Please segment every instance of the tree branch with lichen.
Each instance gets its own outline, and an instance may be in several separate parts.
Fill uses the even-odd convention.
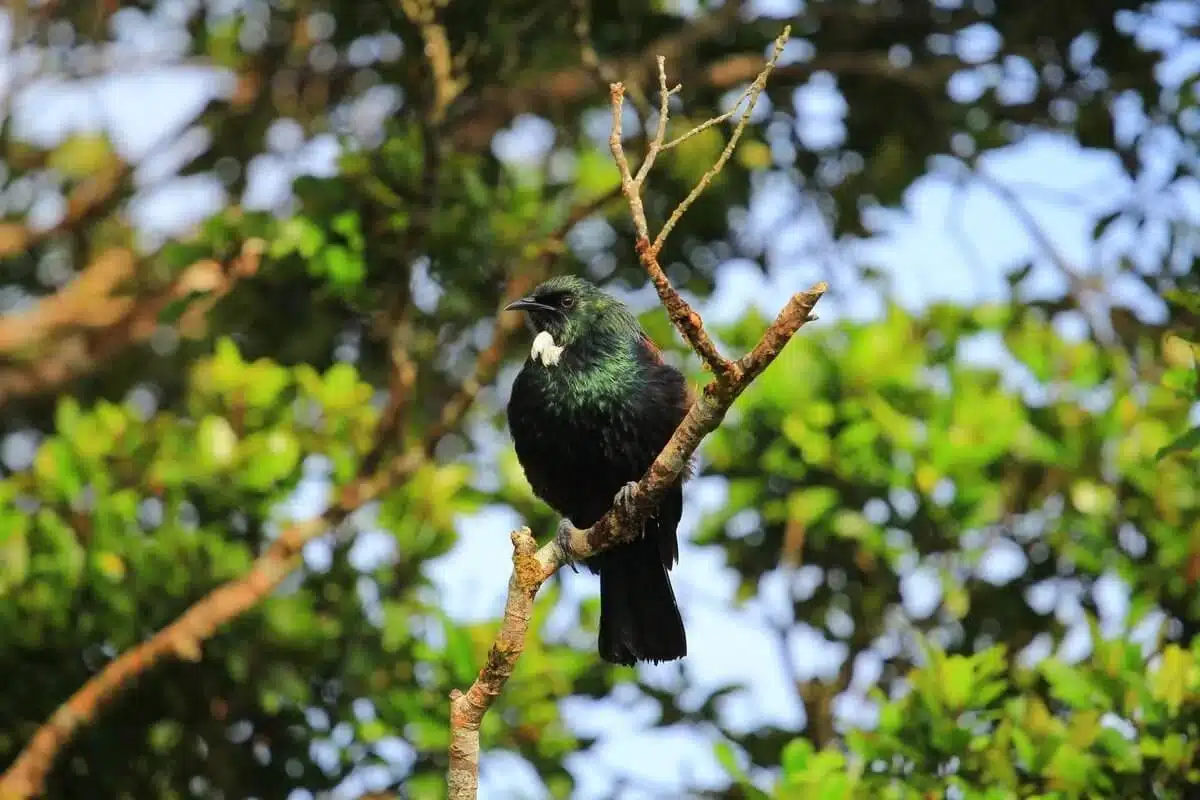
[[[700,315],[677,294],[657,261],[657,254],[671,228],[726,163],[743,131],[758,98],[790,32],[785,28],[767,65],[743,96],[748,102],[726,149],[690,195],[681,203],[652,245],[640,192],[656,158],[664,149],[669,97],[679,89],[667,88],[664,57],[658,59],[661,97],[657,127],[646,156],[635,176],[619,142],[624,88],[620,83],[611,84],[613,131],[610,143],[638,236],[637,247],[640,260],[654,282],[662,303],[687,341],[713,372],[713,378],[695,399],[682,422],[639,482],[628,505],[612,509],[589,529],[571,529],[565,546],[555,538],[539,548],[528,527],[512,532],[513,567],[500,629],[477,677],[465,693],[456,689],[451,695],[448,797],[452,800],[468,800],[477,797],[481,722],[512,674],[523,651],[536,595],[542,585],[561,567],[633,539],[665,491],[677,481],[703,439],[720,425],[732,403],[769,366],[800,327],[815,318],[811,312],[827,288],[823,283],[792,297],[750,353],[731,361],[721,356],[707,333]],[[723,121],[719,117],[700,126],[705,129]]]

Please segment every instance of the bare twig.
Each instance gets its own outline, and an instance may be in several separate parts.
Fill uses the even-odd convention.
[[[699,316],[671,285],[657,258],[666,238],[687,209],[706,188],[727,162],[743,132],[759,96],[790,35],[790,26],[786,26],[776,41],[772,56],[747,92],[748,103],[734,132],[717,161],[705,174],[685,199],[674,211],[652,244],[641,195],[644,182],[650,168],[664,147],[669,95],[679,89],[668,89],[664,61],[660,57],[658,64],[661,104],[657,130],[636,177],[632,174],[621,140],[624,87],[617,82],[610,87],[613,113],[613,123],[609,143],[621,177],[622,189],[629,203],[638,240],[636,245],[639,257],[672,321],[707,366],[717,378],[727,377],[737,366],[723,357],[704,329]],[[703,123],[700,127],[711,127],[710,123]],[[681,141],[691,134],[684,134]]]
[[[781,55],[790,35],[790,26],[785,26],[784,30],[776,40],[771,58],[747,90],[744,96],[748,101],[736,127],[718,159],[670,216],[653,243],[652,252],[657,255],[671,231],[686,211],[722,169],[732,155],[771,73]],[[682,135],[678,141],[686,140],[692,133]],[[738,103],[727,113],[731,115],[741,101],[740,97]]]
[[[713,368],[714,378],[692,403],[685,417],[639,483],[628,506],[612,509],[588,530],[572,529],[565,549],[555,538],[538,549],[528,527],[513,532],[513,569],[500,630],[477,677],[466,692],[455,690],[451,696],[451,740],[447,781],[450,800],[468,800],[478,795],[479,732],[483,717],[504,688],[524,648],[535,597],[542,584],[567,562],[584,559],[634,537],[666,489],[677,482],[702,439],[719,425],[733,402],[781,351],[797,330],[813,317],[811,311],[827,288],[823,283],[793,297],[751,352],[733,363],[718,355],[698,314],[680,298],[662,272],[651,247],[639,191],[664,140],[668,95],[664,64],[659,59],[661,114],[657,132],[637,177],[633,177],[620,145],[620,111],[624,93],[621,84],[612,85],[614,125],[611,143],[639,239],[638,250],[644,267],[650,272],[664,304],[691,345]]]

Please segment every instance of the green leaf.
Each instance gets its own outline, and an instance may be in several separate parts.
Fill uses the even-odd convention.
[[[200,422],[197,437],[198,450],[202,464],[211,469],[218,469],[232,464],[237,455],[238,438],[229,422],[223,417],[207,414]]]
[[[826,487],[810,487],[796,490],[789,495],[787,505],[789,518],[807,525],[812,525],[821,517],[836,506],[838,502],[838,494],[836,490]]]
[[[974,685],[974,675],[973,664],[969,658],[959,655],[951,655],[941,664],[941,672],[944,702],[950,711],[958,711],[963,709],[972,696]]]
[[[48,166],[56,170],[69,179],[78,180],[94,174],[114,162],[115,154],[106,135],[93,133],[77,133],[71,135],[52,151],[48,159]]]
[[[1189,430],[1158,450],[1155,457],[1157,459],[1162,459],[1175,453],[1190,451],[1194,451],[1200,448],[1200,425]]]
[[[1053,696],[1076,709],[1091,709],[1104,702],[1103,695],[1095,689],[1082,670],[1068,665],[1055,659],[1047,659],[1039,665],[1039,670],[1049,683]]]
[[[603,196],[619,185],[620,177],[617,167],[607,149],[602,151],[594,147],[587,147],[577,154],[575,185],[577,190],[587,196]]]
[[[0,507],[0,597],[7,595],[11,590],[24,582],[28,573],[30,554],[29,542],[27,536],[27,524],[24,519]]]
[[[807,738],[799,737],[793,739],[785,746],[782,756],[782,764],[785,775],[797,775],[804,772],[813,753],[813,746]]]
[[[351,252],[347,247],[340,245],[331,245],[324,249],[321,256],[324,267],[323,272],[335,288],[344,291],[355,288],[361,284],[366,274],[365,263],[361,257]]]
[[[1164,649],[1161,663],[1152,680],[1152,691],[1155,698],[1165,703],[1171,716],[1177,715],[1180,710],[1192,684],[1191,674],[1195,668],[1194,657],[1191,652],[1182,648],[1175,644],[1168,644]]]

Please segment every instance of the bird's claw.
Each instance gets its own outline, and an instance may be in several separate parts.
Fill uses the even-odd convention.
[[[555,541],[564,558],[566,565],[570,566],[573,572],[578,573],[578,569],[576,565],[576,561],[571,543],[572,535],[576,529],[568,519],[564,518],[560,520],[555,536]]]
[[[637,481],[629,481],[620,488],[614,497],[613,506],[617,513],[624,516],[631,516],[633,512],[633,504],[638,485]]]

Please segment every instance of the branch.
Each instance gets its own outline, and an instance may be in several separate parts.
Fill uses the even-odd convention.
[[[378,470],[360,476],[342,489],[338,501],[319,517],[293,525],[283,531],[246,574],[215,589],[147,641],[121,655],[75,693],[41,726],[0,779],[0,798],[25,798],[41,794],[54,760],[82,726],[95,720],[105,704],[153,666],[169,658],[200,659],[202,644],[225,625],[256,607],[295,567],[304,544],[340,524],[351,513],[396,486],[430,458],[438,442],[462,421],[482,386],[491,381],[501,363],[507,341],[520,326],[520,319],[498,313],[491,343],[477,358],[472,373],[446,405],[438,421],[427,431],[421,444],[391,459]],[[508,281],[500,307],[528,293],[548,260],[560,251],[563,237],[575,225],[614,197],[615,191],[573,207],[564,221],[528,254],[534,259],[534,269],[520,270]]]
[[[1067,296],[1084,317],[1099,342],[1106,347],[1115,347],[1118,342],[1113,324],[1111,311],[1101,287],[1088,278],[1056,246],[1037,217],[1026,205],[1015,190],[984,170],[978,168],[968,173],[1007,206],[1025,230],[1037,248],[1043,252],[1067,283]],[[1121,370],[1128,377],[1132,377],[1132,368],[1126,365]]]
[[[648,77],[657,54],[675,60],[681,56],[693,53],[699,45],[724,34],[737,22],[745,0],[726,0],[723,6],[712,13],[698,18],[672,33],[656,38],[642,52],[623,58],[590,65],[585,57],[583,66],[541,73],[522,86],[501,83],[483,88],[478,94],[477,106],[455,122],[451,134],[456,149],[473,152],[486,149],[495,133],[516,116],[525,112],[536,113],[545,112],[567,103],[583,101],[603,84],[602,74],[619,75],[630,84],[641,84]]]
[[[42,794],[45,781],[56,757],[83,725],[93,722],[104,706],[142,674],[169,657],[196,662],[202,657],[202,644],[226,624],[255,607],[282,582],[295,567],[304,545],[330,528],[340,524],[357,506],[373,499],[390,483],[376,483],[370,490],[343,494],[355,498],[354,504],[342,503],[333,506],[320,517],[290,526],[277,537],[246,574],[215,589],[193,605],[182,615],[142,644],[123,653],[72,695],[36,732],[0,779],[0,798],[26,798]],[[424,460],[422,453],[410,453],[398,459],[388,471],[392,479],[411,474]]]
[[[823,283],[793,297],[750,353],[733,363],[720,357],[705,331],[701,318],[677,294],[656,262],[640,200],[640,189],[664,140],[669,95],[674,92],[666,87],[664,59],[659,59],[661,103],[659,124],[645,162],[634,178],[622,152],[619,135],[623,88],[619,83],[612,86],[614,124],[612,146],[639,238],[638,250],[644,267],[650,272],[664,304],[675,320],[677,313],[686,315],[680,328],[691,345],[714,369],[714,378],[694,401],[671,438],[638,483],[629,504],[610,510],[590,529],[572,529],[564,551],[556,536],[539,549],[528,527],[513,532],[513,568],[500,629],[477,678],[465,693],[458,690],[451,693],[449,765],[447,779],[449,800],[470,800],[477,796],[480,747],[479,733],[483,718],[502,691],[524,649],[535,597],[542,585],[566,563],[577,561],[633,539],[665,492],[678,481],[703,438],[719,426],[734,401],[777,356],[799,328],[813,317],[811,312],[827,288]],[[788,34],[787,28],[777,41],[776,58]],[[774,61],[774,57],[764,71],[763,82]],[[751,96],[751,111],[757,93]]]
[[[732,403],[775,357],[799,327],[812,317],[810,312],[827,288],[822,284],[796,295],[769,329],[751,355],[758,353],[754,371],[744,369],[737,378],[714,380],[691,406],[675,433],[638,484],[628,517],[612,509],[591,528],[571,531],[569,555],[553,539],[539,549],[527,527],[513,533],[513,569],[500,630],[481,671],[466,693],[456,690],[451,694],[451,742],[448,781],[450,800],[474,798],[477,792],[480,727],[484,716],[502,690],[521,655],[531,619],[533,599],[542,585],[569,560],[585,559],[632,538],[669,486],[675,483],[703,438],[718,427]]]
[[[182,331],[197,330],[209,309],[242,279],[257,273],[264,246],[261,239],[246,240],[239,256],[227,265],[208,258],[194,263],[165,287],[141,296],[117,294],[122,285],[136,277],[137,263],[133,251],[116,247],[103,252],[68,285],[25,311],[0,318],[0,366],[0,387],[0,407],[14,397],[55,389],[133,344],[148,339],[157,328],[161,313],[173,303],[199,294],[176,323]]]
[[[704,329],[699,315],[672,287],[657,258],[670,233],[686,211],[719,173],[732,154],[749,120],[757,101],[790,36],[790,26],[786,26],[776,41],[772,56],[730,112],[700,125],[664,145],[668,114],[668,98],[680,88],[668,89],[663,57],[657,59],[661,102],[656,133],[648,148],[645,158],[636,175],[632,174],[621,140],[624,86],[617,82],[610,86],[613,120],[609,143],[621,177],[622,189],[629,203],[638,240],[636,246],[640,259],[673,323],[715,376],[728,379],[736,366],[723,357]],[[717,160],[670,216],[651,245],[641,192],[649,170],[661,152],[730,117],[745,98],[748,102],[731,137]]]
[[[12,222],[0,222],[0,260],[23,253],[54,235],[77,227],[96,215],[103,212],[116,197],[118,190],[131,169],[122,161],[115,161],[81,182],[68,194],[65,213],[57,223],[44,229],[34,230],[22,223]]]
[[[467,81],[454,75],[454,60],[445,28],[437,19],[437,8],[446,4],[449,0],[399,0],[405,16],[419,29],[424,45],[424,54],[431,70],[434,87],[434,98],[429,114],[429,121],[435,128],[441,124],[450,106],[467,86]]]

